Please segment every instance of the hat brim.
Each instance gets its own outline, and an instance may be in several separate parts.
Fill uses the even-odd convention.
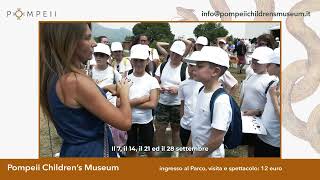
[[[192,65],[196,65],[196,62],[200,62],[200,60],[193,60],[185,59],[185,62]]]
[[[129,60],[135,59],[139,59],[148,61],[149,59],[149,57],[143,58],[145,57],[128,57]]]
[[[102,51],[97,50],[99,51],[94,51],[93,54],[96,53],[102,53],[108,55],[108,56],[112,55]]]

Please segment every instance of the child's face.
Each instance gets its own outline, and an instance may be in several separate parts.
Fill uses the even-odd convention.
[[[97,65],[98,66],[107,66],[108,61],[109,57],[107,54],[97,52],[95,53],[94,54]]]
[[[202,82],[202,83],[210,81],[215,75],[217,75],[215,68],[211,68],[209,62],[197,62],[195,74],[195,79],[198,81]]]
[[[268,64],[267,66],[267,70],[270,76],[271,75],[276,75],[276,76],[280,74],[280,66],[278,66],[275,64]]]
[[[251,66],[253,70],[256,74],[261,74],[266,72],[267,65],[265,64],[260,64],[259,65],[258,60],[254,59],[252,59],[252,63]]]
[[[195,76],[196,70],[196,66],[194,65],[189,64],[188,67],[188,72],[189,76],[193,79]]]
[[[123,57],[123,51],[113,51],[112,54],[116,60],[121,61]]]
[[[170,57],[172,61],[182,61],[182,56],[174,52],[170,52]]]
[[[147,60],[137,59],[133,59],[131,60],[133,67],[133,68],[135,71],[136,72],[140,73],[144,72],[147,64]]]
[[[196,51],[200,51],[203,47],[203,45],[201,44],[195,44],[195,47]]]

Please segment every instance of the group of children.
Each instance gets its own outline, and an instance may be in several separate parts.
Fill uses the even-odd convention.
[[[116,83],[124,77],[132,82],[129,92],[129,100],[132,110],[132,124],[129,131],[121,131],[111,127],[111,129],[116,146],[128,146],[135,147],[142,146],[148,156],[154,156],[155,152],[149,149],[155,145],[164,146],[168,145],[166,130],[170,123],[172,135],[171,143],[173,147],[183,146],[206,147],[206,151],[181,152],[179,156],[210,157],[224,157],[225,153],[223,141],[232,119],[232,110],[229,95],[234,95],[238,85],[237,81],[228,70],[230,58],[223,46],[208,46],[208,41],[206,37],[198,37],[194,45],[189,45],[190,41],[184,40],[177,40],[170,46],[170,52],[166,52],[165,61],[157,67],[153,67],[155,71],[154,78],[152,72],[147,70],[151,62],[156,61],[153,57],[156,52],[156,59],[159,58],[158,52],[148,46],[148,37],[141,35],[137,43],[131,47],[129,57],[123,57],[123,49],[120,42],[113,42],[110,49],[108,45],[99,42],[94,49],[95,64],[92,70],[92,77],[99,87],[103,88],[110,102],[115,106],[119,106],[120,102],[114,95],[116,91]],[[274,50],[268,47],[257,47],[251,56],[253,73],[242,82],[240,97],[240,108],[244,115],[260,117],[267,130],[267,135],[260,135],[244,134],[244,144],[248,145],[249,156],[263,157],[267,156],[280,157],[280,100],[279,95],[280,53],[278,48]],[[214,102],[214,111],[210,113],[210,100],[213,93],[223,87],[228,94],[223,94],[217,97]],[[128,151],[126,156],[138,156],[138,151]],[[157,47],[162,45],[157,43]],[[165,50],[161,48],[160,52]]]

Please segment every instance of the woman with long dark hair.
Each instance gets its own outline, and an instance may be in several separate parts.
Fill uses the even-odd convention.
[[[114,145],[108,124],[119,129],[128,130],[131,125],[131,110],[128,97],[129,84],[127,80],[122,80],[117,83],[117,93],[120,98],[121,104],[119,108],[114,107],[107,99],[104,93],[89,76],[88,77],[83,69],[85,63],[92,58],[93,49],[96,45],[91,36],[91,31],[88,24],[84,23],[40,23],[40,102],[45,114],[50,117],[63,141],[60,154],[61,157],[113,157],[117,154],[112,147]]]

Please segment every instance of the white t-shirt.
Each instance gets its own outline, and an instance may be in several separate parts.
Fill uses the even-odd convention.
[[[114,69],[116,69],[122,76],[125,71],[128,71],[132,69],[132,66],[130,60],[126,58],[123,58],[120,63],[118,64],[116,60],[115,59],[113,65]],[[119,65],[119,68],[118,66]]]
[[[194,115],[197,98],[199,91],[199,89],[203,86],[202,83],[196,81],[191,79],[187,79],[180,84],[178,91],[178,95],[181,100],[184,100],[184,114],[182,118],[181,119],[180,124],[184,129],[191,130],[191,122]]]
[[[264,142],[272,146],[276,147],[280,147],[280,121],[274,108],[273,103],[270,95],[268,91],[267,96],[267,100],[263,113],[261,117],[261,120],[263,124],[267,131],[267,135],[258,135],[259,138]],[[276,86],[277,82],[275,82],[270,86]]]
[[[166,88],[167,87],[174,87],[178,88],[181,82],[180,73],[182,63],[181,61],[180,65],[174,68],[171,67],[170,63],[171,59],[169,57],[168,61],[164,67],[162,73],[160,77],[160,68],[161,66],[162,65],[158,66],[158,67],[155,74],[157,76],[159,76],[161,81],[161,86]],[[166,105],[179,105],[182,103],[181,102],[177,94],[176,95],[167,93],[168,92],[163,92],[165,93],[160,93],[160,96],[159,103]],[[189,78],[188,69],[187,67],[186,69],[186,79],[188,79]]]
[[[92,59],[90,61],[89,59],[89,64],[92,65],[96,65],[96,61],[94,55],[92,55]]]
[[[115,70],[110,66],[109,66],[104,70],[100,70],[95,67],[92,70],[92,78],[97,84],[101,89],[107,85],[113,84],[114,80],[117,82],[121,80],[122,76]],[[107,92],[106,95],[108,99],[111,103],[115,105],[116,103],[116,97],[114,96],[109,92]]]
[[[149,48],[150,53],[149,60],[154,61],[155,60],[159,60],[159,58],[160,60],[159,55],[156,49],[154,48]]]
[[[133,75],[133,73],[127,76],[127,78],[131,80],[133,84],[130,88],[129,93],[129,99],[138,98],[146,95],[150,95],[150,91],[154,89],[159,89],[160,87],[158,82],[157,79],[151,76],[147,73],[146,73],[141,77],[137,77]],[[153,119],[152,114],[152,109],[146,109],[132,108],[132,123],[137,124],[146,124],[150,122]]]
[[[267,74],[254,74],[247,79],[243,81],[243,86],[242,84],[243,92],[243,99],[241,107],[241,111],[252,110],[263,110],[266,103],[266,96],[265,92],[269,83],[273,80],[277,80],[275,76],[270,76],[270,75],[266,73]]]
[[[214,103],[214,109],[213,113],[212,124],[210,120],[210,103],[211,97],[214,92],[206,93],[205,94],[203,89],[198,96],[196,108],[195,115],[191,123],[191,129],[192,143],[193,147],[202,147],[208,143],[213,128],[227,132],[229,126],[232,119],[232,110],[229,97],[226,93],[217,97]],[[208,157],[225,157],[224,144],[222,143],[219,148],[212,152]]]
[[[251,65],[247,67],[245,71],[246,73],[246,79],[252,75],[255,74],[253,69],[252,69]]]
[[[219,79],[220,82],[222,83],[224,87],[230,88],[230,89],[238,83],[238,82],[231,73],[227,70]]]

